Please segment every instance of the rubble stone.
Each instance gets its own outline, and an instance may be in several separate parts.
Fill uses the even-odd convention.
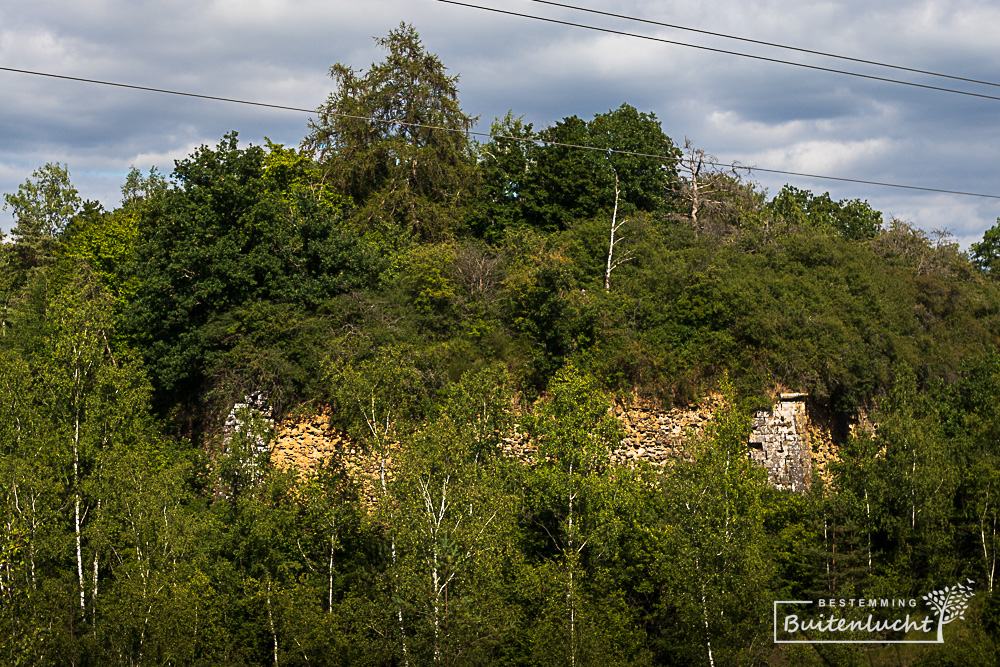
[[[836,460],[836,449],[828,427],[810,423],[805,394],[781,394],[771,410],[759,410],[753,417],[753,431],[749,439],[749,457],[767,468],[770,482],[779,489],[803,492],[809,487],[815,469],[825,481],[827,465]],[[723,406],[722,395],[710,395],[691,407],[665,410],[638,399],[613,405],[611,411],[621,422],[624,434],[620,447],[610,454],[610,461],[617,465],[635,466],[641,461],[657,466],[667,465],[672,461],[691,458],[691,443],[703,435],[715,412]],[[330,411],[322,409],[314,414],[299,416],[277,424],[271,455],[272,462],[280,467],[294,469],[304,476],[317,469],[321,462],[335,453],[340,454],[350,474],[358,476],[369,498],[374,498],[374,484],[378,482],[381,464],[330,426]],[[530,465],[536,460],[536,447],[516,427],[502,448],[506,455]],[[388,474],[391,475],[391,456],[387,461]]]

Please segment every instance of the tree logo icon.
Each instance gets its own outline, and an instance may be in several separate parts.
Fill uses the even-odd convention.
[[[943,643],[943,626],[959,618],[964,619],[964,614],[968,607],[968,599],[974,596],[971,586],[975,581],[967,579],[968,585],[959,583],[952,587],[946,587],[941,590],[936,590],[922,597],[933,609],[938,618],[937,631],[937,643]]]

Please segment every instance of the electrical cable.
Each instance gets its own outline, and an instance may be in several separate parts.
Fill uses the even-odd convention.
[[[624,15],[546,0],[529,0],[534,2],[582,12],[605,16],[679,30],[787,50],[814,55],[881,67],[995,87],[1000,87],[1000,83],[971,78],[881,62],[798,47],[711,31]]]
[[[760,61],[793,66],[811,70],[844,75],[863,79],[912,87],[996,101],[1000,101],[1000,96],[948,88],[831,68],[739,52],[670,40],[651,36],[554,19],[451,0],[435,0],[438,2],[496,13],[541,21],[556,24],[640,39],[751,59]]]
[[[613,149],[606,149],[575,144],[494,134],[469,130],[461,130],[419,123],[414,123],[393,119],[383,119],[333,112],[324,112],[338,117],[375,123],[390,124],[451,132],[473,136],[512,141],[524,144],[548,145],[613,154],[656,159],[666,162],[688,163],[686,159],[672,156]],[[145,86],[0,66],[0,71],[142,91],[281,110],[315,114],[323,111],[289,106]],[[890,183],[787,171],[714,162],[703,161],[702,164],[746,171],[750,173],[758,172],[868,185],[981,198],[1000,199],[1000,195],[996,195]]]

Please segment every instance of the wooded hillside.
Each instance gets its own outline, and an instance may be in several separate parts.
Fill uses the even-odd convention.
[[[380,40],[386,59],[361,72],[344,63],[330,69],[336,86],[298,147],[242,145],[234,132],[178,161],[170,174],[130,172],[117,209],[80,199],[63,164],[47,164],[5,199],[17,222],[0,255],[0,659],[10,665],[511,665],[996,664],[1000,648],[1000,593],[995,593],[1000,485],[999,227],[965,253],[946,233],[924,233],[914,221],[886,220],[866,203],[786,187],[772,195],[691,145],[670,139],[655,116],[626,104],[590,118],[567,117],[538,130],[511,112],[493,122],[490,141],[469,136],[476,121],[461,110],[457,80],[406,25]],[[969,610],[940,646],[776,645],[771,637],[774,600],[915,596],[965,580],[975,581]],[[836,420],[866,409],[879,428],[846,439],[830,485],[815,482],[807,494],[776,491],[747,456],[751,414],[780,390],[805,392]],[[713,391],[728,399],[688,459],[662,468],[612,466],[607,454],[623,437],[609,400],[634,393],[667,406],[688,404]],[[335,426],[378,463],[373,499],[364,499],[344,460],[335,456],[307,479],[271,466],[267,450],[274,425],[250,408],[237,411],[240,427],[223,432],[229,411],[254,395],[276,416],[329,408]],[[539,399],[535,411],[517,418],[539,449],[530,466],[499,455],[519,407]]]

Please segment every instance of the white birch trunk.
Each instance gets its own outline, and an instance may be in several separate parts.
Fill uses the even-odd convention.
[[[333,592],[334,576],[333,571],[334,559],[335,537],[331,534],[330,545],[330,551],[328,569],[329,584],[328,589],[328,614],[332,614],[333,602]]]
[[[80,423],[78,397],[76,395],[76,406],[73,447],[73,476],[74,498],[74,531],[80,606],[85,612],[85,597],[83,567],[81,537],[81,526],[80,511],[81,497],[79,483],[79,437]],[[79,369],[73,371],[77,380],[79,380]]]
[[[991,594],[993,590],[996,561],[996,552],[995,548],[996,540],[996,520],[994,517],[992,528],[992,533],[990,542],[994,547],[991,555],[987,546],[986,524],[985,518],[988,511],[990,494],[987,491],[986,503],[979,521],[980,525],[980,531],[984,562],[984,568],[987,572],[989,590]]]
[[[279,663],[279,648],[278,639],[276,634],[272,611],[271,598],[271,583],[270,578],[268,578],[267,589],[267,600],[268,618],[273,641],[273,663],[274,667],[278,667]]]
[[[570,486],[569,495],[568,528],[567,538],[568,550],[568,583],[567,602],[570,625],[570,659],[571,667],[575,667],[576,663],[575,623],[574,574],[575,553],[574,548],[574,495],[572,479],[573,465],[570,461],[569,470],[569,482]]]
[[[704,581],[701,584],[701,597],[705,635],[707,654],[708,660],[710,667],[714,667],[714,659],[711,644],[711,639],[709,622],[708,617]]]

